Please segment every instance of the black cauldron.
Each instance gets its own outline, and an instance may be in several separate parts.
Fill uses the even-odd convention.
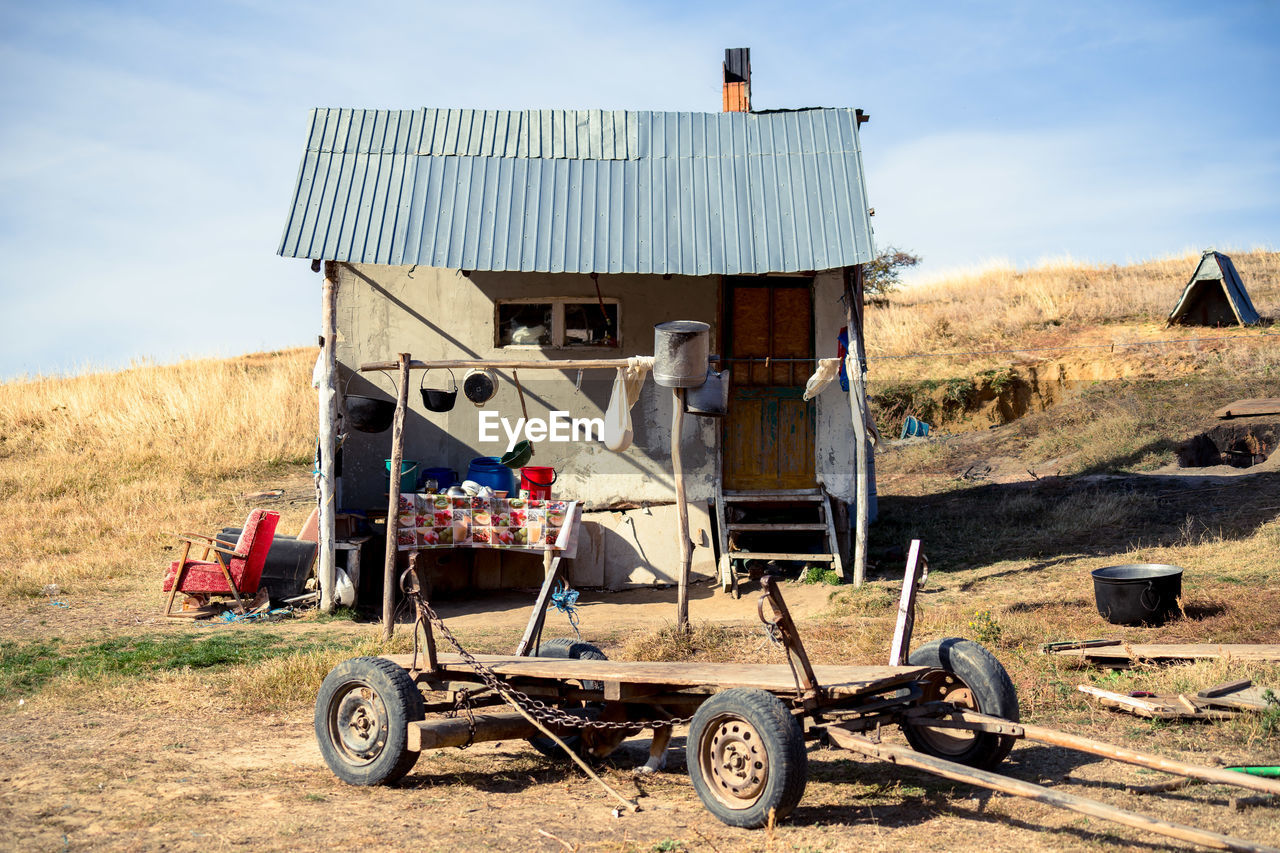
[[[396,407],[394,402],[366,396],[346,394],[344,398],[348,425],[361,432],[376,433],[384,431],[391,426]]]
[[[1111,623],[1121,625],[1159,625],[1166,621],[1178,608],[1178,600],[1181,595],[1182,568],[1164,564],[1127,564],[1096,569],[1092,573],[1096,604],[1099,613]]]

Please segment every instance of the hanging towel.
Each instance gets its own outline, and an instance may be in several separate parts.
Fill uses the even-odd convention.
[[[827,358],[819,360],[817,368],[813,374],[807,381],[803,397],[804,401],[810,400],[826,388],[838,375],[841,359],[837,358]]]
[[[628,365],[617,369],[612,395],[604,419],[603,442],[608,449],[615,452],[625,451],[632,445],[633,433],[630,411],[638,399],[648,373],[655,360],[651,357],[639,357],[628,358]]]

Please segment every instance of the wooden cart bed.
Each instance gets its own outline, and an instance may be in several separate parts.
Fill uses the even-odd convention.
[[[787,664],[692,663],[688,662],[637,662],[525,657],[477,654],[472,657],[506,679],[537,679],[589,681],[618,684],[675,687],[758,688],[781,694],[794,693],[797,685]],[[911,682],[928,669],[920,666],[864,666],[821,665],[812,667],[818,683],[832,697],[878,692]],[[438,658],[441,678],[473,675],[473,670],[458,654],[442,654]],[[406,668],[412,665],[412,655],[386,655],[386,659]]]

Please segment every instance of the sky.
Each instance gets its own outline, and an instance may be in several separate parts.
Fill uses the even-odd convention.
[[[877,247],[895,245],[922,256],[917,279],[998,261],[1022,267],[1061,257],[1114,264],[1206,248],[1280,248],[1280,0],[1225,2],[827,2],[781,3],[613,0],[419,2],[114,2],[0,2],[0,381],[314,344],[319,326],[319,280],[306,261],[276,257],[313,107],[595,108],[718,111],[724,48],[752,48],[752,105],[758,109],[809,106],[861,107],[872,116],[861,132]]]

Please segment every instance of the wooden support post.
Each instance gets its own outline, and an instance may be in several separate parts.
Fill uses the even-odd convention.
[[[912,540],[905,568],[896,624],[889,659],[889,666],[905,665],[908,657],[911,637],[914,625],[914,613],[916,594],[919,584],[919,564],[922,560],[927,574],[928,560],[922,553],[920,540]]]
[[[321,375],[319,387],[319,472],[316,477],[318,493],[319,515],[318,580],[321,592],[320,607],[323,612],[332,612],[335,605],[334,592],[336,585],[335,522],[336,500],[335,465],[338,404],[337,395],[336,332],[337,262],[327,260],[324,265],[324,276],[322,294],[322,332]]]
[[[689,630],[688,605],[688,589],[692,557],[692,542],[690,538],[684,475],[680,448],[684,417],[685,389],[676,387],[673,391],[673,409],[671,439],[671,452],[677,504],[677,532],[680,549],[681,561],[678,585],[677,618],[677,629],[683,632]]]
[[[401,465],[403,458],[403,430],[408,398],[410,353],[400,353],[399,358],[398,395],[393,421],[392,444],[390,462],[386,544],[384,566],[383,591],[383,640],[390,640],[394,632],[394,588],[397,548],[396,526],[398,517],[398,502],[400,489]]]
[[[524,633],[515,651],[515,656],[529,656],[536,645],[545,621],[546,611],[556,581],[559,576],[560,556],[553,556],[552,549],[545,549],[544,554],[544,581],[534,604],[532,612]]]
[[[916,752],[906,747],[874,742],[839,726],[827,726],[826,731],[837,745],[902,766],[914,768],[946,778],[1033,800],[1153,833],[1217,849],[1254,852],[1274,849],[1219,834],[1134,813],[1053,789]]]
[[[848,340],[845,368],[848,381],[855,449],[855,527],[853,565],[853,584],[859,587],[865,580],[867,533],[869,518],[869,491],[868,436],[866,425],[865,359],[862,337],[863,295],[863,268],[859,265],[845,270],[844,281],[845,311]]]
[[[522,740],[539,735],[539,730],[518,713],[504,713],[498,714],[474,713],[472,720],[462,716],[447,718],[437,718],[409,723],[406,749],[417,752],[448,747],[462,747],[474,743],[502,740]]]

